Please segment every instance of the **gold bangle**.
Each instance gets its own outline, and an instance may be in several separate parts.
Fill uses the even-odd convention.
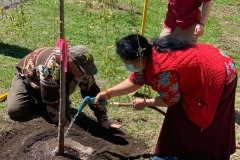
[[[109,100],[111,97],[110,93],[108,92],[110,91],[104,90],[104,93],[105,91]]]

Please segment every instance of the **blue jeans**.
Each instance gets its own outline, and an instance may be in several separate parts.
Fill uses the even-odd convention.
[[[181,158],[175,157],[166,157],[168,156],[164,157],[160,157],[156,155],[154,155],[152,159],[153,160],[183,160]]]

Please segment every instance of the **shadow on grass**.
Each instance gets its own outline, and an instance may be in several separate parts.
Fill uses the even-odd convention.
[[[30,49],[15,45],[7,44],[6,44],[2,42],[0,42],[0,54],[7,56],[9,56],[15,58],[21,59],[22,58],[29,53],[33,51],[31,50]]]

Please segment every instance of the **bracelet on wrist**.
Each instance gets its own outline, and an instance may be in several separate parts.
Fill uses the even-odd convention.
[[[200,21],[199,24],[205,27],[205,24],[201,23]]]
[[[105,90],[104,90],[104,92],[106,92],[108,100],[109,99],[111,98],[110,92],[109,94],[109,91]]]

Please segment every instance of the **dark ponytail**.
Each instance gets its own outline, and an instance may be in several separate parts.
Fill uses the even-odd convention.
[[[166,36],[161,38],[156,38],[151,41],[151,45],[156,47],[156,50],[159,52],[167,52],[179,50],[185,50],[192,47],[195,47],[196,44],[195,43],[190,41],[185,38],[180,36],[176,37],[170,36]]]
[[[190,41],[183,37],[177,36],[179,37],[167,36],[160,38],[156,38],[151,41],[150,44],[146,38],[140,35],[136,34],[131,34],[119,40],[116,40],[116,53],[121,57],[127,60],[131,61],[135,61],[138,57],[142,57],[151,55],[153,45],[154,46],[155,46],[157,51],[161,53],[179,50],[184,50],[195,46],[195,43]]]

